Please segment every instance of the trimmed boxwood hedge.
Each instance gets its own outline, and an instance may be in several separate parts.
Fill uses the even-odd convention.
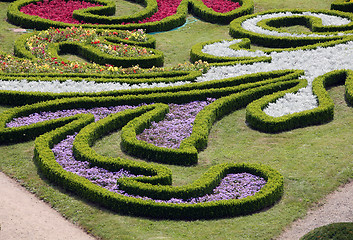
[[[185,101],[200,100],[209,97],[215,97],[219,99],[209,105],[196,116],[192,135],[183,141],[180,149],[189,146],[199,149],[206,146],[209,129],[214,122],[235,109],[243,107],[254,100],[277,91],[281,93],[295,91],[306,84],[304,80],[289,80],[299,75],[295,70],[290,77],[282,71],[277,73],[278,79],[271,79],[265,80],[266,84],[252,88],[245,88],[241,85],[234,86],[235,82],[245,82],[244,86],[250,86],[256,77],[249,77],[250,82],[241,77],[210,84],[219,84],[220,89],[211,88],[174,93],[158,93],[146,95],[128,95],[119,97],[79,98],[63,99],[33,104],[11,109],[0,115],[0,139],[2,143],[6,143],[10,137],[15,135],[33,133],[17,141],[33,138],[45,131],[49,132],[38,137],[35,141],[35,160],[39,168],[47,178],[59,185],[91,201],[121,213],[158,218],[185,219],[215,218],[242,215],[254,212],[272,204],[281,197],[283,190],[283,178],[275,171],[262,166],[243,164],[228,164],[215,166],[192,184],[180,187],[170,187],[171,179],[170,171],[152,164],[148,167],[143,163],[132,163],[123,159],[106,158],[95,153],[90,147],[97,138],[118,128],[128,128],[122,131],[138,132],[149,125],[152,120],[160,119],[166,112],[166,105],[160,104],[147,106],[112,115],[96,123],[92,123],[94,117],[90,114],[84,114],[73,117],[50,121],[17,128],[6,128],[5,124],[15,117],[27,115],[34,112],[85,107],[108,106],[119,104],[127,104],[136,105],[141,103]],[[103,189],[83,178],[63,170],[56,162],[51,148],[68,135],[75,132],[80,132],[75,143],[74,152],[77,159],[88,161],[94,166],[100,166],[111,170],[125,168],[136,174],[143,173],[152,178],[144,177],[136,179],[120,179],[118,182],[125,191],[131,194],[139,194],[149,196],[153,198],[168,199],[172,197],[179,197],[185,199],[209,193],[227,173],[248,172],[265,178],[268,182],[262,190],[253,196],[240,200],[232,200],[195,204],[168,204],[122,196]],[[331,84],[334,79],[345,77],[345,71],[331,72],[331,77],[325,76],[326,82]],[[161,148],[149,149],[150,153],[154,152],[158,155]],[[175,162],[183,160],[180,156],[176,154]],[[239,93],[233,93],[237,87],[243,88]],[[33,129],[40,128],[45,129],[40,132]],[[270,76],[275,73],[266,73]]]
[[[268,35],[253,32],[243,29],[242,24],[245,20],[261,15],[285,12],[299,13],[306,12],[320,13],[332,15],[346,18],[353,20],[352,14],[330,10],[309,10],[287,9],[283,9],[281,10],[271,10],[251,15],[241,17],[234,20],[230,23],[230,27],[229,34],[235,38],[249,38],[253,44],[258,44],[265,47],[282,48],[290,48],[303,46],[326,42],[345,38],[346,36],[339,35],[323,37],[308,37],[304,38],[276,36]],[[334,34],[338,32],[345,32],[353,30],[353,21],[347,25],[333,26],[323,26],[321,22],[311,16],[304,16],[302,17],[289,17],[273,18],[265,20],[259,22],[258,25],[269,30],[273,30],[278,31],[278,28],[272,26],[286,26],[293,25],[299,22],[312,29],[313,32],[317,34]],[[347,38],[353,38],[348,36],[347,36]]]
[[[353,2],[350,2],[346,0],[336,0],[331,3],[331,8],[332,10],[336,10],[344,12],[353,12]]]
[[[146,7],[143,10],[135,14],[130,16],[115,17],[109,16],[115,13],[115,3],[109,0],[89,0],[90,2],[99,4],[104,6],[85,9],[74,10],[73,17],[81,21],[91,22],[100,24],[84,24],[79,26],[90,28],[131,30],[140,28],[144,29],[148,32],[153,32],[166,31],[183,25],[186,21],[186,17],[189,9],[199,17],[206,21],[223,24],[227,24],[235,18],[253,12],[254,5],[252,0],[239,0],[241,7],[226,13],[218,13],[207,7],[199,0],[182,0],[179,6],[178,6],[176,14],[165,18],[160,21],[154,22],[143,23],[121,24],[128,22],[136,22],[152,15],[157,11],[157,2],[154,0],[144,0],[138,1]],[[10,22],[21,27],[40,30],[44,30],[50,27],[65,28],[65,27],[78,26],[77,24],[72,24],[59,22],[41,18],[37,16],[28,15],[20,12],[21,7],[25,6],[31,3],[35,3],[42,0],[17,0],[10,4],[7,14],[7,17]]]

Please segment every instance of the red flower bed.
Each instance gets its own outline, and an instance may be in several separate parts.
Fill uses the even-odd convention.
[[[178,6],[180,5],[181,0],[157,0],[158,7],[158,11],[153,15],[149,18],[147,18],[141,21],[139,21],[139,23],[152,22],[159,21],[169,16],[176,14]]]
[[[203,2],[207,7],[212,9],[217,12],[221,13],[225,13],[233,10],[242,6],[237,2],[233,2],[228,0],[203,0]]]
[[[79,22],[79,21],[72,18],[73,11],[77,9],[93,7],[102,5],[97,4],[93,4],[88,2],[82,1],[76,1],[70,0],[67,2],[64,0],[43,0],[43,2],[32,3],[21,8],[20,11],[26,14],[32,15],[36,15],[43,18],[66,23],[71,23],[75,24],[84,23],[83,21]],[[138,23],[142,23],[159,21],[169,16],[176,14],[177,9],[180,4],[181,0],[157,0],[158,10],[155,14],[150,17],[138,22]],[[223,13],[228,12],[240,7],[240,5],[237,1],[236,3],[228,0],[203,0],[204,4],[208,7],[212,9],[217,12]],[[128,23],[122,23],[125,24],[130,24]]]
[[[100,6],[99,4],[95,4],[83,1],[74,1],[70,0],[67,2],[64,0],[54,0],[50,1],[48,0],[43,0],[43,2],[37,2],[36,4],[32,3],[21,8],[20,11],[26,14],[31,15],[36,15],[42,18],[48,19],[61,22],[68,23],[78,24],[84,22],[80,22],[77,20],[72,18],[72,14],[74,10],[91,7]]]

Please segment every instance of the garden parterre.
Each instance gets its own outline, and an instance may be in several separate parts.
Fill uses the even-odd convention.
[[[204,113],[208,111],[211,112],[213,111],[209,110],[213,108],[217,111],[220,109],[228,109],[226,110],[222,110],[223,111],[222,113],[217,115],[216,113],[214,117],[207,118],[201,114],[200,114],[199,121],[205,120],[209,122],[207,127],[205,128],[206,127],[200,128],[204,130],[193,129],[194,135],[198,134],[206,129],[206,137],[210,127],[210,125],[208,125],[213,123],[215,119],[217,119],[221,117],[225,114],[225,112],[230,112],[234,106],[233,107],[234,103],[235,102],[239,101],[238,96],[238,95],[234,96],[229,94],[226,89],[222,89],[222,87],[225,88],[232,86],[225,81],[223,81],[223,86],[220,87],[225,93],[221,96],[225,99],[221,98],[213,104],[212,105],[211,103],[209,108],[204,108],[207,110],[201,111]],[[248,88],[244,87],[244,92],[249,89],[249,95],[244,94],[245,98],[249,98],[249,102],[245,101],[241,106],[245,106],[249,103],[258,98],[259,98],[259,96],[253,97],[251,96],[254,94],[258,94],[260,91],[260,96],[262,96],[282,90],[289,92],[301,91],[305,92],[302,90],[298,90],[301,88],[295,87],[303,83],[303,81],[299,80],[295,80],[297,81],[294,81],[290,84],[286,86],[284,84],[281,89],[280,83],[277,89],[270,84],[269,85],[269,90],[262,92],[262,88],[261,90],[260,87],[250,87]],[[149,180],[144,180],[139,182],[137,181],[129,183],[125,182],[121,182],[126,188],[130,188],[130,191],[134,192],[139,191],[143,191],[149,195],[157,194],[154,192],[157,191],[155,188],[149,185],[144,182],[143,181],[147,181]],[[44,164],[45,166],[44,162],[40,162],[43,155],[47,149],[40,149],[46,144],[44,143],[48,140],[43,140],[43,139],[52,137],[56,138],[55,133],[51,133],[55,135],[53,135],[49,137],[49,135],[42,135],[45,136],[40,139],[36,140],[38,144],[36,150],[38,155],[37,156],[38,165],[42,165],[42,171],[47,171],[50,169],[45,169]],[[271,196],[272,197],[267,197],[271,200],[265,200],[265,198],[262,198],[261,201],[269,201],[260,206],[262,207],[269,204],[273,204],[281,195],[281,182],[280,177],[276,176],[278,182],[272,186],[276,185],[276,186]],[[203,213],[195,217],[201,216],[206,218],[211,217],[232,216],[240,214],[244,214],[244,212],[237,212],[239,211],[235,209],[235,212],[225,213],[222,214],[218,213],[212,214],[208,216],[204,216],[205,212],[201,212]],[[137,132],[141,131],[137,129],[143,129],[147,126],[151,124],[153,125],[151,119],[154,117],[150,118],[146,117],[144,118],[149,120],[140,120],[144,123],[133,123],[138,125],[133,127]],[[314,76],[314,78],[329,72],[333,70],[341,69],[345,69],[342,66],[342,61],[346,60],[346,56],[343,56],[337,60],[339,65],[338,69],[337,67],[333,67],[332,69],[325,72],[321,72],[317,75]],[[204,80],[201,78],[207,78],[208,74],[212,73],[213,69],[223,69],[227,67],[223,66],[219,66],[215,65],[206,73],[202,76],[197,79],[196,78],[196,82],[200,82],[201,84]],[[268,177],[272,174],[267,175],[266,174],[268,173],[261,172],[261,167],[258,168],[257,166],[253,167],[249,167],[245,166],[245,169],[256,172],[260,175],[266,175],[266,180],[273,180]],[[82,127],[82,123],[77,123],[80,121],[90,121],[88,117],[87,118],[87,119],[82,118],[82,120],[78,118],[76,122],[73,118],[69,120],[72,121],[69,125],[71,124],[72,125],[74,129],[78,129]],[[176,218],[191,218],[191,216],[185,214],[185,211],[189,211],[184,209],[182,213],[183,214],[179,213],[175,216],[175,211],[180,211],[178,210],[171,210],[169,214],[167,217],[174,215]],[[7,116],[4,117],[5,121],[4,122],[8,121],[12,116],[17,115],[21,115],[29,111],[25,109],[28,107],[24,107],[18,109],[20,113],[11,113]],[[316,46],[311,49],[305,49],[301,51],[305,51],[309,52],[308,56],[310,56],[307,58],[313,58],[313,53],[316,51],[320,51],[320,46]],[[269,56],[273,59],[271,59],[271,63],[274,63],[276,54],[280,55],[282,52],[279,53],[275,52],[270,54],[266,53],[260,52],[261,56],[265,56],[265,57]],[[225,172],[230,171],[237,171],[237,167],[231,166],[222,166],[223,169],[233,169],[231,170],[222,170],[222,176],[225,177]],[[335,44],[336,43],[332,43],[332,46],[329,46],[325,48],[324,47],[324,51],[323,56],[329,54],[329,52],[324,52],[328,49],[330,50],[330,48],[334,48],[334,49],[330,51],[337,51]],[[168,196],[175,194],[183,194],[181,193],[175,193],[173,192],[174,190],[159,188],[164,190],[157,190],[160,191],[165,191],[165,194]],[[45,105],[47,104],[45,104],[41,106],[40,105],[32,106],[33,107],[31,111],[36,111],[43,108],[52,108]],[[229,73],[233,71],[236,72],[239,70],[226,70],[228,71],[224,71],[226,76],[223,78],[227,79],[229,78],[233,78],[237,75],[232,75],[228,76]],[[256,68],[258,68],[258,64],[262,64],[261,61],[260,63],[246,64],[238,64],[233,66],[252,66]],[[195,148],[199,150],[206,145],[204,143],[197,146],[198,142],[197,141],[201,141],[205,142],[205,140],[198,140],[194,143],[193,144],[197,147]],[[276,70],[280,70],[287,69],[289,69],[285,67],[283,68],[275,68],[267,67],[266,65],[267,70],[272,72]],[[337,45],[344,49],[342,52],[347,49],[349,42],[350,41],[346,40],[347,43],[342,43],[341,45]],[[153,217],[157,217],[163,214],[163,215],[167,212],[159,212],[158,214],[158,211],[162,211],[158,209],[157,213],[152,213]],[[232,99],[230,102],[233,104],[231,107],[225,107],[221,104],[227,104],[226,102],[229,101],[227,98]],[[81,195],[82,194],[89,198],[88,193],[92,195],[92,190],[90,189],[85,193],[81,192]],[[317,103],[317,99],[310,93],[311,94],[306,94],[311,96],[310,101]],[[304,65],[299,65],[299,67],[293,69],[306,70],[306,74],[308,71],[310,75],[310,70],[303,69],[302,66]],[[172,100],[168,100],[169,96],[164,96],[161,98],[163,102],[170,101]],[[288,53],[294,52],[292,51],[287,51],[289,52],[284,52],[283,53],[284,57],[281,59],[288,58]],[[252,207],[251,207],[245,211],[245,213],[248,213],[258,209],[259,208],[252,209]],[[267,72],[262,69],[261,70],[252,72],[247,72],[252,74],[260,72]],[[44,133],[47,129],[52,128],[52,126],[49,127],[45,125],[50,125],[45,123],[43,126],[45,128]],[[339,39],[346,37],[339,35],[335,36],[336,40],[341,40]],[[65,102],[63,102],[63,106],[68,106],[71,104],[75,105],[76,104]],[[215,185],[220,183],[220,179],[216,180],[218,181],[214,181],[211,185]],[[349,25],[349,22],[343,20],[343,24],[341,21],[338,25],[347,24]],[[250,84],[252,82],[247,79],[243,80],[246,84]],[[114,206],[115,210],[122,211],[123,213],[123,210],[118,207]],[[151,148],[153,148],[149,145],[146,147],[141,148],[145,150]],[[297,108],[294,112],[299,112],[303,110],[303,109]],[[149,211],[140,214],[149,216]],[[237,55],[231,55],[227,57],[233,57],[235,58],[240,56]],[[310,108],[313,109],[319,105],[312,105],[312,103]],[[93,199],[94,197],[91,198],[94,202],[99,202],[99,199]],[[136,147],[138,143],[139,145],[141,142],[136,143],[136,141],[135,140],[135,143],[131,143]],[[133,202],[134,206],[137,206],[141,203],[137,203]],[[186,142],[193,138],[192,137],[186,138]],[[284,111],[282,106],[282,109],[280,110],[282,116]],[[85,182],[80,186],[88,186]],[[24,130],[24,132],[29,131],[27,130],[32,128],[30,126],[29,128]],[[206,186],[207,190],[205,191],[209,191],[210,186]],[[200,96],[197,97],[201,99],[200,100],[205,98],[204,96],[200,97]],[[279,61],[281,64],[277,64],[278,66],[282,64],[283,62],[283,61]],[[242,72],[238,75],[240,76],[244,74],[244,72]],[[295,127],[300,127],[303,126],[299,124]],[[186,85],[190,85],[190,83],[186,81]],[[311,35],[313,36],[308,36],[311,37],[318,37],[315,35]],[[164,150],[159,149],[157,152],[159,151],[163,152]],[[212,50],[212,48],[210,53],[209,51],[209,54],[213,54]],[[244,55],[240,57],[248,57],[247,55]],[[300,106],[302,103],[302,99],[300,99]],[[208,81],[212,81],[216,79],[210,79],[212,80],[206,80]],[[59,135],[62,134],[59,130],[58,131]],[[157,210],[159,205],[155,205]],[[260,194],[256,195],[256,194],[253,196],[260,196]],[[54,178],[58,177],[60,175],[56,176],[57,177],[51,176]],[[228,52],[232,50],[224,50]],[[240,99],[241,94],[241,90],[239,96]],[[310,123],[305,123],[309,125],[312,123],[308,122]],[[288,130],[286,129],[281,129],[280,127],[280,130]],[[79,184],[80,180],[78,180],[77,184]],[[152,96],[150,101],[152,101],[153,97]],[[304,110],[309,109],[304,107],[304,109]],[[8,131],[5,128],[4,132]],[[157,95],[156,95],[155,97],[161,97]],[[283,114],[288,114],[288,112],[286,112]],[[288,129],[292,128],[290,125]],[[105,205],[103,206],[109,206],[109,204]],[[140,208],[136,210],[138,211],[142,208]],[[220,209],[219,209],[219,211],[225,211]],[[69,122],[67,121],[66,120],[65,124]],[[252,54],[250,57],[254,57]],[[233,89],[229,91],[234,91],[234,89]],[[216,97],[213,94],[212,97]],[[233,100],[234,97],[237,100]],[[109,104],[111,103],[103,103],[105,104]],[[217,104],[220,104],[220,106],[217,106]],[[178,155],[172,155],[174,157]],[[64,180],[59,180],[59,182],[60,182]],[[136,215],[136,212],[132,213]],[[232,42],[235,43],[240,43],[238,42]],[[242,82],[239,86],[243,84]],[[112,100],[108,100],[107,102],[108,102]],[[212,115],[214,113],[210,114],[208,115]],[[206,143],[207,141],[207,136],[206,138]],[[59,173],[57,174],[63,174],[61,173],[57,172]],[[276,175],[276,173],[272,173],[275,175]],[[60,109],[62,106],[59,106]],[[310,83],[310,79],[308,79]],[[107,101],[103,100],[103,102]],[[49,105],[52,104],[51,102]],[[198,126],[197,124],[194,125]],[[61,183],[64,184],[65,186],[65,183]],[[270,185],[269,183],[267,186]],[[106,195],[109,196],[110,198],[110,195]],[[331,37],[331,35],[328,36]],[[221,47],[223,47],[222,44]],[[302,54],[302,52],[299,53]],[[92,84],[95,85],[95,83]],[[22,88],[21,91],[23,91]],[[72,131],[72,129],[69,130]],[[257,57],[259,56],[254,56]],[[268,63],[263,63],[266,64]],[[291,64],[293,63],[288,63]],[[8,90],[10,89],[5,89]],[[76,91],[71,91],[74,92]],[[291,101],[290,99],[289,102]],[[40,125],[35,125],[38,126]],[[69,128],[71,127],[66,127]],[[13,130],[16,131],[18,130]],[[154,151],[156,150],[151,150]],[[72,190],[75,188],[71,189]]]

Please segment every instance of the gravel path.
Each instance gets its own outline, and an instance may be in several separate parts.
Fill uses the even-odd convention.
[[[29,240],[44,240],[48,239],[55,240],[64,240],[68,239],[83,240],[94,240],[94,238],[86,233],[77,226],[67,221],[47,204],[39,200],[32,194],[25,190],[19,183],[0,172],[0,239],[13,240],[20,240],[24,239]],[[308,232],[315,228],[335,222],[353,222],[353,180],[351,182],[341,187],[336,191],[329,195],[321,202],[322,206],[309,212],[306,217],[293,223],[292,226],[282,233],[277,240],[297,240]]]
[[[47,204],[39,200],[32,194],[27,191],[18,183],[4,174],[0,172],[0,239],[5,240],[65,240],[69,239],[82,240],[93,240],[94,238],[90,236],[77,226],[64,219],[59,213],[54,210]]]
[[[305,218],[296,221],[284,232],[280,236],[277,240],[297,240],[304,235],[314,229],[331,223],[340,222],[353,222],[353,180],[351,182],[343,186],[339,187],[339,189],[332,193],[327,196],[321,203],[323,205],[316,209],[309,211]]]

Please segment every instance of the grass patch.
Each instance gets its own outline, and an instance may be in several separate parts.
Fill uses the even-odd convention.
[[[15,178],[30,191],[35,193],[38,197],[48,202],[64,216],[79,224],[89,232],[103,239],[253,239],[270,239],[280,234],[282,230],[296,219],[304,216],[308,208],[313,206],[326,195],[353,177],[353,163],[351,159],[353,149],[350,145],[353,134],[353,109],[347,106],[343,98],[344,87],[335,87],[329,91],[336,105],[334,120],[328,124],[310,127],[277,134],[265,134],[250,129],[245,122],[245,110],[240,110],[228,115],[216,123],[211,131],[208,147],[200,153],[199,164],[193,167],[184,167],[170,166],[173,172],[173,185],[187,184],[200,176],[211,166],[226,162],[264,163],[281,172],[285,179],[285,193],[281,201],[265,211],[246,216],[208,221],[161,221],[120,215],[87,202],[53,185],[41,176],[32,160],[33,154],[33,142],[4,146],[0,146],[0,170],[10,176]],[[228,38],[228,27],[204,22],[196,20],[177,30],[155,34],[157,41],[157,48],[165,53],[166,66],[188,61],[190,48],[196,43],[210,40]],[[331,1],[299,0],[295,1],[255,0],[255,8],[257,12],[276,8],[302,8],[329,9]],[[6,22],[6,10],[9,3],[0,2],[1,6],[0,13],[1,20],[0,31],[0,50],[9,53],[13,53],[13,42],[20,34],[7,30],[16,27]],[[107,136],[98,141],[94,147],[99,153],[114,157],[128,157],[120,149],[120,133],[118,132]],[[136,5],[131,3],[128,7],[132,12]],[[5,106],[0,106],[0,113],[9,108]]]
[[[115,16],[122,16],[131,15],[136,13],[144,9],[145,8],[141,5],[133,1],[119,0],[114,0],[114,1],[116,5],[116,11]]]

